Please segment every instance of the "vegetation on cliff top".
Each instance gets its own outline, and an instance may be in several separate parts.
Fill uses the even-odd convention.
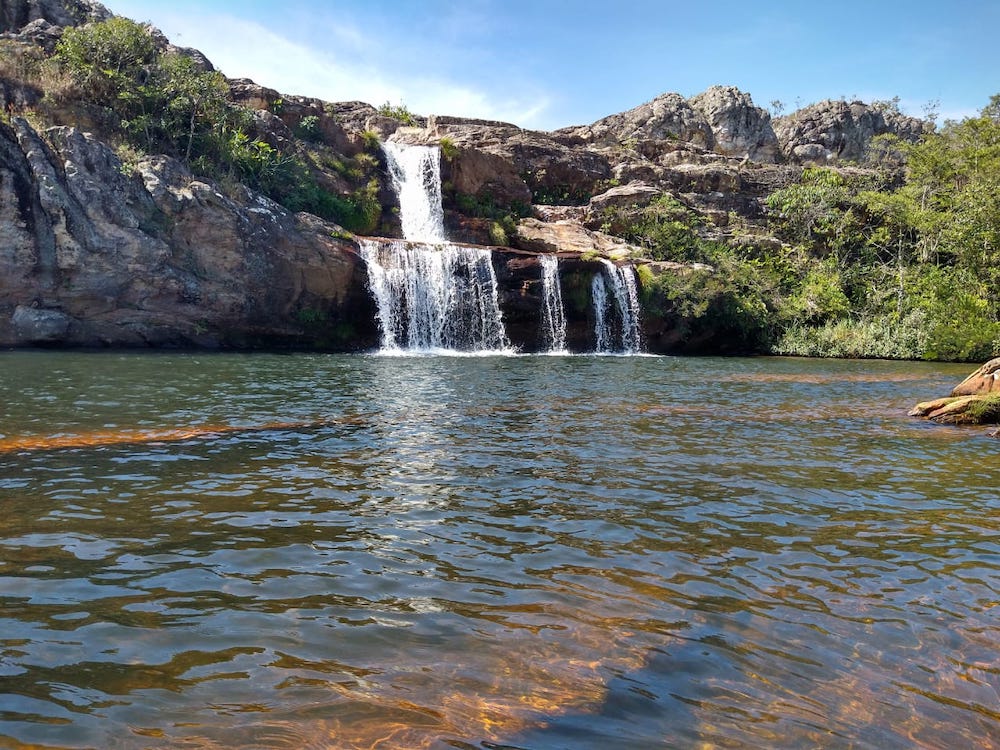
[[[279,148],[256,136],[253,112],[231,102],[229,84],[220,72],[204,69],[195,58],[178,51],[163,51],[149,28],[125,18],[114,17],[102,22],[66,28],[51,58],[40,58],[34,50],[9,43],[0,52],[8,74],[44,90],[48,110],[76,110],[73,115],[92,124],[104,138],[117,143],[132,162],[145,153],[167,153],[185,161],[195,173],[228,184],[243,183],[295,211],[307,211],[338,223],[355,232],[373,232],[381,211],[376,198],[378,185],[372,181],[375,162],[361,160],[341,171],[355,189],[343,195],[322,186],[312,165],[313,155],[304,145],[315,136],[316,119],[304,118],[297,128],[300,140]]]

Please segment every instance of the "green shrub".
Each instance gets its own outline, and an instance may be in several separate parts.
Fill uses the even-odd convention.
[[[991,424],[1000,423],[1000,395],[988,395],[982,398],[977,399],[969,403],[966,412],[968,419],[975,424]]]
[[[369,130],[361,132],[361,136],[363,147],[366,151],[373,153],[378,153],[381,148],[381,136],[377,131]]]
[[[315,115],[309,115],[302,118],[296,126],[295,131],[295,135],[303,140],[312,141],[319,140],[321,135],[319,127],[319,117]]]
[[[820,326],[810,326],[799,323],[789,327],[771,348],[771,353],[783,355],[817,357],[895,359],[911,360],[920,358],[925,348],[927,335],[924,315],[917,311],[901,321],[896,322],[887,317],[858,320],[845,319],[829,322]]]
[[[105,107],[121,106],[131,111],[141,97],[147,75],[159,55],[155,42],[146,28],[126,18],[114,17],[104,22],[67,28],[57,44],[55,58],[67,71],[79,87],[81,96],[86,100]]]
[[[439,144],[442,154],[446,160],[451,161],[458,155],[458,149],[453,140],[446,136],[440,139]]]
[[[394,105],[387,101],[377,109],[379,115],[397,120],[408,126],[412,126],[416,124],[415,117],[404,104]]]

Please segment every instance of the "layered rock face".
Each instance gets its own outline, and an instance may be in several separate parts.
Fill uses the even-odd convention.
[[[377,343],[373,306],[366,289],[366,273],[353,243],[332,237],[338,228],[307,214],[294,215],[268,200],[248,192],[237,199],[223,195],[215,187],[194,178],[177,160],[149,156],[138,164],[134,175],[125,175],[120,160],[106,145],[72,128],[53,128],[40,135],[24,119],[14,118],[12,126],[0,125],[0,184],[12,186],[0,192],[0,274],[0,345],[172,346],[369,348]]]

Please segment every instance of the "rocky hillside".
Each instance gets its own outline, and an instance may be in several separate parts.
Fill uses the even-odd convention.
[[[0,345],[30,345],[369,348],[378,337],[355,234],[400,235],[378,139],[441,145],[447,221],[452,240],[510,247],[497,255],[508,301],[527,327],[540,302],[528,278],[533,253],[555,251],[577,258],[602,256],[642,258],[642,250],[617,237],[614,216],[669,197],[699,218],[702,234],[726,241],[734,221],[767,244],[764,197],[800,180],[805,166],[863,167],[871,138],[887,132],[914,141],[930,126],[889,109],[856,102],[825,101],[776,120],[734,87],[717,86],[689,99],[672,93],[591,124],[545,133],[505,123],[378,109],[360,102],[334,103],[280,93],[246,80],[224,80],[227,122],[239,122],[239,137],[226,142],[244,150],[218,168],[208,157],[193,158],[194,114],[189,138],[166,142],[163,153],[136,148],[105,106],[97,106],[55,73],[50,58],[66,28],[110,19],[110,12],[92,0],[13,0],[0,9],[0,238]],[[692,339],[704,344],[713,336],[677,336],[683,312],[667,307],[646,321],[652,348],[671,352]],[[183,57],[193,80],[215,81],[212,64],[196,51],[175,48],[157,31],[149,30],[157,54]],[[661,264],[657,273],[687,273]]]

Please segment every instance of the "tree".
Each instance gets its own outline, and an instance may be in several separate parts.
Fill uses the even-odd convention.
[[[159,93],[166,102],[164,113],[164,130],[176,141],[183,132],[185,160],[191,161],[196,135],[201,131],[219,131],[226,118],[228,108],[228,87],[222,74],[215,71],[202,71],[191,57],[180,54],[163,55],[159,65]]]
[[[56,48],[55,58],[65,69],[79,88],[83,99],[104,107],[115,108],[129,105],[148,79],[150,71],[159,54],[154,40],[147,29],[134,21],[114,16],[107,21],[66,29]]]

